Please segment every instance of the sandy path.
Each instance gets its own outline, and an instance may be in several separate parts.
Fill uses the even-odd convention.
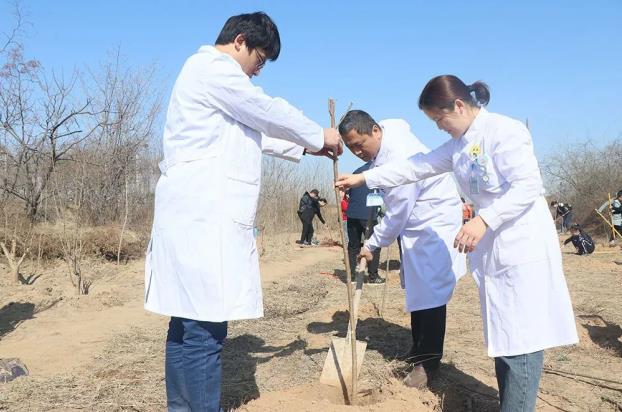
[[[17,357],[25,363],[33,376],[49,376],[82,368],[87,368],[95,355],[99,354],[114,335],[125,332],[132,327],[160,327],[165,328],[169,318],[145,311],[143,307],[143,261],[130,263],[119,270],[115,265],[109,265],[116,274],[103,282],[96,282],[91,295],[78,297],[70,296],[49,309],[35,314],[33,318],[22,322],[14,331],[0,338],[0,356],[4,358]],[[335,254],[341,253],[341,248],[301,248],[289,245],[286,260],[277,260],[269,258],[261,260],[262,283],[276,281],[297,269],[305,270],[324,260],[333,259]],[[121,302],[116,301],[112,307],[102,303],[102,297],[118,296],[122,290]]]

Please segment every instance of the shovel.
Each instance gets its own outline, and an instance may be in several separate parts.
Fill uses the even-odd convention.
[[[354,383],[358,380],[358,376],[362,365],[367,342],[361,341],[356,341],[354,346],[351,340],[355,338],[356,325],[358,318],[358,312],[362,291],[363,280],[366,274],[366,260],[362,259],[356,271],[356,283],[353,300],[353,312],[349,318],[354,320],[354,324],[349,321],[348,331],[345,338],[333,338],[330,345],[328,354],[326,358],[320,379],[320,383],[328,385],[342,388],[344,394],[348,394],[348,383]],[[356,349],[356,356],[353,357],[352,350],[355,345]],[[353,359],[355,360],[357,366],[353,367]],[[352,398],[356,395],[352,390]]]

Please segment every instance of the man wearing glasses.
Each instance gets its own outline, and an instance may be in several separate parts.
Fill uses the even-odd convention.
[[[162,174],[156,186],[154,222],[145,265],[145,309],[171,317],[166,344],[165,378],[169,411],[219,411],[221,391],[221,350],[227,331],[227,321],[262,317],[263,311],[258,259],[253,230],[260,183],[262,152],[298,161],[304,153],[331,156],[340,154],[340,137],[336,129],[323,129],[283,99],[270,97],[249,80],[259,74],[267,60],[276,61],[280,52],[279,30],[269,16],[260,12],[233,16],[227,20],[214,46],[203,46],[186,61],[176,81],[169,103],[163,139],[164,160],[160,164]]]

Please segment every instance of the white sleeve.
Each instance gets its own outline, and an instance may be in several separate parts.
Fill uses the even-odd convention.
[[[366,184],[370,188],[390,188],[406,184],[415,182],[453,170],[453,162],[452,158],[454,141],[450,140],[434,150],[427,153],[418,153],[407,159],[390,162],[384,165],[363,172]]]
[[[288,141],[272,138],[262,134],[262,153],[268,155],[299,163],[303,155],[304,148],[297,144]]]
[[[365,246],[372,251],[378,248],[385,247],[391,244],[400,234],[406,225],[415,205],[417,199],[421,190],[421,183],[405,185],[390,189],[385,192],[385,202],[387,209],[383,218],[374,228],[372,236],[365,242]]]
[[[492,162],[500,174],[510,185],[509,189],[487,207],[480,209],[479,215],[492,230],[496,230],[503,223],[518,216],[538,199],[543,193],[543,186],[538,163],[533,150],[532,140],[528,129],[518,121],[511,125],[504,125],[505,130],[499,130],[498,142],[492,149]]]
[[[598,212],[603,213],[604,210],[609,207],[611,203],[609,201],[605,201],[598,209],[597,208]]]
[[[208,101],[229,116],[251,128],[274,138],[285,140],[303,146],[314,152],[321,150],[324,145],[323,128],[303,115],[301,111],[291,105],[283,99],[271,97],[264,93],[262,89],[253,85],[250,80],[242,71],[232,70],[228,61],[217,60],[212,62],[206,75],[201,76],[200,80],[205,88]]]

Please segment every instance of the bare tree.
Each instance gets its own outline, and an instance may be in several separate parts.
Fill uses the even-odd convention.
[[[5,242],[0,242],[0,246],[11,268],[12,277],[15,283],[20,283],[20,268],[25,258],[29,252],[28,248],[25,249],[20,257],[16,251],[16,245],[17,243],[15,239],[12,239],[10,251],[6,246]]]
[[[86,121],[96,115],[92,110],[92,102],[87,97],[76,103],[73,95],[74,87],[78,78],[77,72],[67,81],[52,74],[49,78],[42,72],[40,64],[34,60],[25,61],[21,48],[15,48],[10,54],[9,61],[0,73],[0,126],[0,160],[3,172],[0,178],[0,189],[22,201],[30,220],[34,221],[45,190],[55,169],[60,162],[70,160],[70,151],[90,136],[98,128],[99,124]]]
[[[154,179],[153,170],[157,164],[149,152],[149,147],[154,138],[156,122],[159,117],[161,106],[161,92],[155,85],[155,67],[138,70],[128,69],[121,64],[120,51],[116,51],[96,73],[92,72],[88,89],[100,114],[96,122],[101,126],[87,144],[82,146],[82,158],[91,165],[88,181],[88,193],[85,206],[93,220],[92,224],[101,224],[105,222],[125,220],[125,214],[128,204],[146,206],[143,202],[154,187],[149,182]],[[151,167],[143,168],[144,163],[151,163]]]
[[[16,47],[18,47],[19,43],[19,36],[23,30],[24,22],[22,9],[19,1],[15,1],[11,3],[12,7],[12,13],[14,17],[14,22],[12,27],[8,31],[4,32],[0,32],[0,55],[1,55]]]
[[[92,281],[85,278],[82,271],[82,263],[84,256],[84,245],[83,241],[84,223],[83,212],[84,184],[84,180],[86,165],[77,162],[73,164],[73,185],[65,185],[60,187],[55,180],[54,202],[57,215],[62,225],[62,230],[59,235],[62,251],[62,257],[66,265],[68,277],[76,291],[78,295],[88,294]]]
[[[543,160],[543,175],[548,192],[559,201],[572,203],[576,220],[585,224],[597,223],[599,219],[592,211],[608,199],[608,193],[612,193],[622,189],[622,176],[619,172],[619,164],[622,157],[622,140],[618,139],[602,147],[596,146],[593,142],[589,142],[572,146],[561,147],[553,154]]]

